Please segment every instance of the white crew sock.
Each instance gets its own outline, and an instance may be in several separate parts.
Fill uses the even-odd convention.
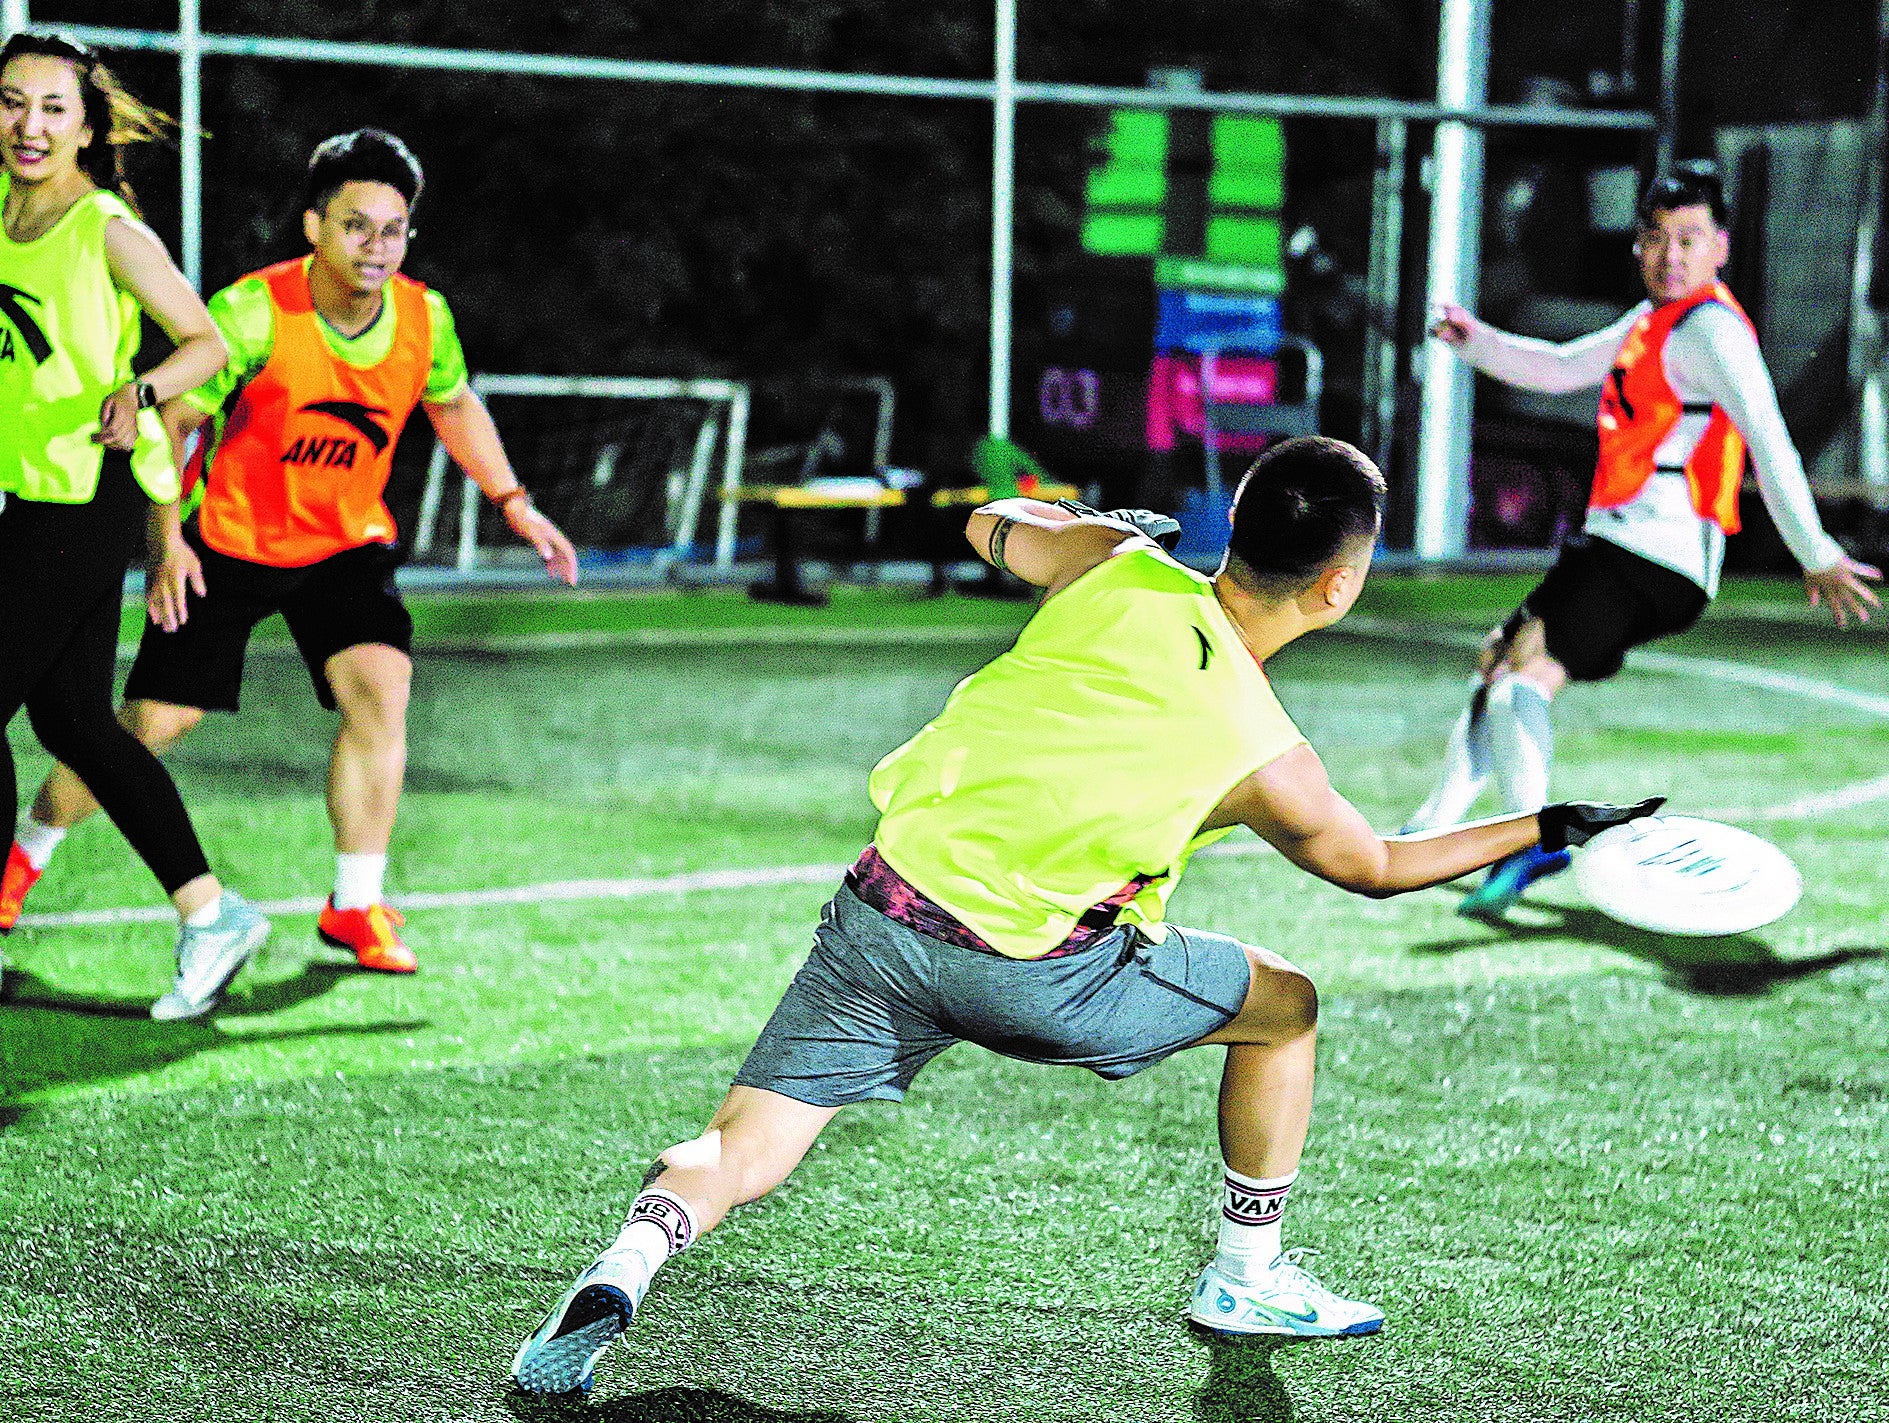
[[[384,879],[388,856],[384,853],[377,854],[338,852],[336,858],[336,872],[332,899],[337,909],[364,909],[382,901]]]
[[[633,1307],[638,1304],[657,1270],[671,1258],[692,1244],[698,1232],[693,1211],[680,1196],[661,1188],[651,1187],[643,1190],[635,1200],[624,1225],[606,1254],[641,1261],[640,1283],[632,1279]]]
[[[1281,1237],[1282,1219],[1289,1190],[1299,1174],[1295,1171],[1281,1178],[1262,1179],[1246,1177],[1227,1167],[1225,1174],[1215,1268],[1226,1277],[1242,1283],[1255,1283],[1282,1251]]]
[[[1491,689],[1485,717],[1496,784],[1505,810],[1510,813],[1533,813],[1547,804],[1553,753],[1553,732],[1548,696],[1537,684],[1523,677],[1509,676],[1499,679]]]
[[[1478,698],[1472,693],[1471,702],[1452,729],[1438,781],[1429,797],[1404,825],[1406,833],[1436,830],[1462,822],[1488,782],[1492,769],[1486,712],[1478,713]]]
[[[15,841],[34,870],[43,871],[49,863],[55,851],[68,832],[66,828],[45,825],[37,821],[28,810],[21,810],[16,825]]]
[[[186,916],[183,921],[186,926],[194,928],[205,928],[215,923],[220,916],[223,905],[223,896],[220,892],[216,897]]]

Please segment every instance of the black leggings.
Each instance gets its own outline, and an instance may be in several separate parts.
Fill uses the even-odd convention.
[[[75,505],[30,501],[10,494],[0,512],[0,806],[17,807],[18,787],[5,727],[23,705],[42,746],[78,774],[168,894],[209,871],[205,856],[173,780],[158,760],[113,715],[113,684],[123,582],[131,559],[140,546],[149,504],[122,453],[108,451],[93,500]]]

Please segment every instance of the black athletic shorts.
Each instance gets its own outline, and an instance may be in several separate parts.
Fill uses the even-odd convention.
[[[385,644],[407,654],[411,649],[412,621],[393,581],[399,555],[395,546],[372,544],[348,550],[302,568],[281,568],[229,557],[206,547],[193,524],[184,535],[202,560],[206,594],[187,593],[186,622],[169,634],[148,621],[124,691],[125,700],[151,700],[209,710],[236,711],[238,706],[246,646],[254,626],[273,613],[281,613],[308,668],[321,706],[333,710],[336,704],[324,667],[335,653],[363,644]]]
[[[1547,650],[1575,681],[1600,681],[1617,674],[1629,649],[1687,629],[1698,619],[1710,600],[1702,588],[1687,577],[1600,538],[1582,535],[1565,542],[1553,567],[1524,601],[1523,609],[1544,623]]]

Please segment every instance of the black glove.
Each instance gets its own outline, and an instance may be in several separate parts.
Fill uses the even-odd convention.
[[[1606,829],[1655,814],[1667,799],[1663,796],[1655,796],[1629,806],[1600,803],[1566,802],[1546,806],[1538,814],[1541,848],[1556,853],[1571,846],[1581,846]]]
[[[1056,506],[1071,511],[1080,517],[1103,518],[1131,525],[1144,536],[1154,541],[1165,550],[1172,551],[1180,539],[1181,527],[1177,520],[1168,515],[1146,509],[1126,508],[1102,512],[1074,499],[1058,500]]]

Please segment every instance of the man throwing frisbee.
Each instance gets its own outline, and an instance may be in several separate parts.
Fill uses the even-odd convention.
[[[967,533],[979,555],[1048,593],[1013,648],[961,683],[938,716],[874,769],[868,787],[881,816],[875,837],[825,909],[810,952],[701,1137],[662,1152],[617,1239],[581,1274],[515,1354],[512,1376],[530,1394],[587,1390],[597,1358],[625,1329],[657,1270],[740,1207],[782,1183],[835,1114],[853,1102],[900,1100],[932,1058],[963,1040],[1026,1062],[1083,1066],[1112,1081],[1195,1045],[1225,1047],[1218,1130],[1224,1161],[1218,1252],[1193,1286],[1187,1314],[1201,1326],[1230,1333],[1323,1336],[1370,1334],[1384,1323],[1379,1308],[1326,1287],[1281,1247],[1281,1222],[1308,1131],[1318,998],[1310,979],[1279,956],[1220,934],[1166,924],[1166,903],[1195,851],[1245,824],[1303,869],[1363,895],[1385,896],[1440,883],[1542,841],[1555,850],[1654,808],[1565,805],[1417,839],[1383,840],[1332,787],[1320,761],[1275,698],[1262,663],[1284,645],[1345,615],[1362,589],[1376,537],[1385,483],[1364,454],[1334,439],[1308,438],[1278,444],[1256,462],[1236,493],[1229,554],[1213,578],[1171,560],[1135,523],[1012,498],[977,511]]]

